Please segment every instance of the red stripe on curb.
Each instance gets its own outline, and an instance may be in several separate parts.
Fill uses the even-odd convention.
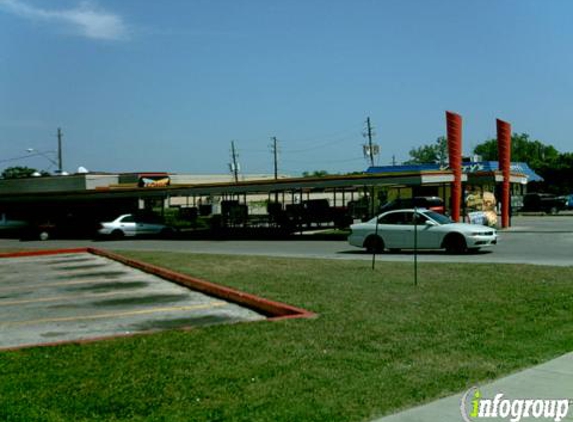
[[[90,248],[82,248],[59,249],[51,250],[43,250],[25,251],[4,253],[0,253],[0,258],[24,257],[37,256],[52,255],[59,254],[82,253],[88,253]]]
[[[317,315],[304,309],[295,307],[284,303],[273,301],[237,290],[179,273],[157,266],[123,256],[118,254],[103,250],[94,248],[87,248],[87,252],[108,258],[176,283],[211,296],[223,299],[249,308],[264,314],[271,320],[275,321],[277,320],[299,318],[311,318]]]
[[[0,258],[41,256],[74,253],[89,253],[102,256],[184,286],[194,290],[244,306],[259,312],[267,316],[269,320],[275,320],[298,318],[311,318],[317,315],[304,309],[295,307],[281,302],[272,301],[264,298],[203,280],[130,258],[114,253],[100,249],[88,247],[78,248],[26,251],[5,253],[0,253]]]
[[[0,258],[27,257],[79,253],[88,253],[105,257],[129,266],[197,291],[244,306],[267,316],[267,321],[274,321],[298,318],[312,318],[318,316],[314,313],[283,303],[270,300],[179,273],[160,267],[97,248],[78,248],[27,251],[0,253]],[[50,347],[71,344],[83,344],[106,340],[152,334],[162,331],[156,329],[138,332],[72,340],[65,340],[45,343],[25,344],[18,346],[0,347],[0,351],[15,351],[35,347]],[[193,326],[177,327],[178,330],[190,330],[196,328]]]

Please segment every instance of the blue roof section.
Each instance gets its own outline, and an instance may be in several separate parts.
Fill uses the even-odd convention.
[[[432,163],[420,164],[389,166],[379,166],[369,167],[366,171],[366,173],[390,173],[409,172],[435,170],[444,170],[449,167],[442,167],[438,164]],[[479,162],[466,162],[462,163],[462,169],[464,173],[484,172],[495,171],[499,171],[499,163],[496,161],[483,161]],[[529,167],[527,163],[521,162],[511,162],[511,171],[517,173],[523,174],[527,176],[529,182],[534,182],[543,181],[543,178],[536,173]]]
[[[369,167],[366,171],[366,173],[388,173],[409,172],[429,170],[439,170],[441,169],[439,164],[431,164],[417,164],[407,165],[385,166],[381,166]]]

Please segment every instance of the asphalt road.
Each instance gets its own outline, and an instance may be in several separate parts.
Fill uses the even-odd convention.
[[[232,254],[337,259],[371,260],[371,255],[349,245],[344,241],[316,241],[310,240],[252,241],[168,240],[131,240],[111,241],[61,240],[21,242],[17,240],[0,239],[0,249],[61,248],[88,246],[116,250],[144,250],[215,254]],[[573,216],[513,217],[511,229],[500,231],[500,242],[496,247],[467,255],[449,255],[442,251],[427,251],[419,253],[418,262],[457,262],[480,263],[519,263],[566,266],[573,265]],[[399,253],[386,253],[377,255],[377,261],[413,261],[413,252],[406,251]]]

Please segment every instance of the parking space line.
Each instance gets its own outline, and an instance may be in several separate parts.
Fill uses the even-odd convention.
[[[96,299],[101,297],[120,296],[132,296],[134,292],[126,291],[121,291],[119,292],[96,293],[88,294],[88,293],[73,295],[64,295],[48,297],[44,297],[31,299],[27,299],[8,301],[4,301],[0,299],[0,306],[8,306],[25,304],[51,302],[60,300],[81,299]]]
[[[146,309],[133,311],[99,314],[81,316],[52,318],[46,318],[34,320],[22,321],[0,322],[0,327],[15,326],[30,325],[46,323],[64,322],[110,318],[129,316],[153,314],[154,313],[191,311],[208,309],[227,305],[227,303],[222,301],[215,301],[204,304],[188,306],[165,307],[161,308]]]
[[[27,285],[21,285],[5,287],[0,287],[0,292],[8,292],[13,290],[20,291],[24,291],[35,288],[52,287],[71,285],[86,284],[92,284],[90,283],[99,284],[111,283],[126,282],[134,281],[138,278],[133,276],[133,280],[129,280],[123,279],[120,280],[116,279],[89,279],[79,280],[65,281],[53,283],[46,283]]]

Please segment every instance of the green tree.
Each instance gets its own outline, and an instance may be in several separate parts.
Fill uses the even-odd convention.
[[[532,191],[541,191],[559,194],[573,192],[573,153],[559,153],[552,145],[548,145],[538,140],[531,140],[528,134],[523,133],[519,134],[513,133],[511,140],[512,144],[511,153],[511,161],[516,162],[525,162],[541,176],[544,180],[543,182],[534,183],[528,188]],[[475,147],[474,153],[480,155],[484,160],[493,161],[498,161],[498,148],[496,139],[489,139]]]
[[[560,153],[555,159],[550,162],[546,162],[540,167],[536,168],[536,172],[544,178],[544,181],[538,186],[539,190],[559,194],[568,194],[573,193],[573,153]]]
[[[444,137],[438,137],[434,144],[421,146],[421,147],[411,149],[409,153],[410,157],[410,160],[406,161],[406,164],[413,164],[436,163],[444,165],[448,162],[448,152],[447,139]]]
[[[0,174],[3,179],[13,179],[26,178],[30,177],[35,173],[39,171],[35,169],[27,167],[19,166],[16,166],[7,168]],[[43,176],[50,175],[42,170],[41,175]]]
[[[316,177],[323,177],[329,175],[329,173],[325,170],[316,170],[311,172],[307,171],[302,172],[302,176],[305,178]]]
[[[560,154],[553,146],[545,144],[537,140],[530,140],[529,135],[524,133],[519,134],[513,133],[511,140],[511,160],[515,162],[524,162],[528,163],[530,167],[536,170],[555,164],[558,159]],[[474,149],[474,153],[481,156],[483,160],[490,161],[498,161],[498,146],[497,139],[489,139],[478,145]]]

